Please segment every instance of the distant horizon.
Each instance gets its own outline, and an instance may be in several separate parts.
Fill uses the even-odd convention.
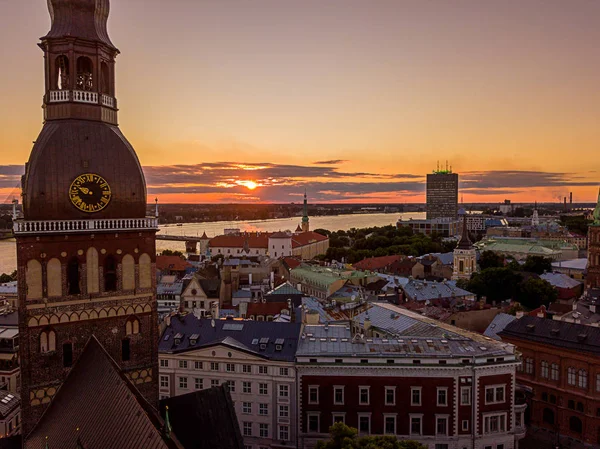
[[[596,86],[600,75],[600,28],[600,1],[525,0],[518,2],[387,0],[372,2],[357,0],[282,2],[277,0],[215,1],[111,0],[109,34],[121,53],[115,64],[120,127],[135,149],[146,172],[149,198],[158,196],[162,203],[289,203],[309,190],[312,202],[400,204],[425,202],[425,175],[447,164],[461,176],[461,192],[465,202],[497,203],[509,198],[515,203],[558,202],[572,191],[576,199],[595,203],[600,182],[600,126],[600,91]],[[0,204],[19,196],[18,186],[24,165],[42,126],[40,107],[44,90],[43,54],[36,45],[50,27],[50,17],[44,0],[0,1],[2,60],[20,62],[0,74],[0,119],[4,127],[0,139]]]

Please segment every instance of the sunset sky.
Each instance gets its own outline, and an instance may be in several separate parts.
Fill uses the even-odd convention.
[[[121,129],[133,144],[145,169],[150,195],[164,202],[298,202],[306,187],[312,202],[424,202],[424,176],[446,159],[461,176],[461,191],[465,201],[555,201],[573,191],[575,201],[595,202],[600,177],[600,1],[596,0],[167,0],[111,0],[110,37],[122,52],[117,61],[117,88]],[[10,201],[42,124],[43,54],[36,44],[51,26],[45,0],[0,0],[0,202]]]

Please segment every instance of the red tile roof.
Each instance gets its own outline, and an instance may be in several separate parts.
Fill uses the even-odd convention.
[[[39,449],[45,447],[47,436],[48,448],[77,449],[78,437],[85,448],[110,448],[121,447],[131,449],[166,449],[182,447],[172,439],[168,441],[163,440],[160,429],[163,423],[149,404],[125,377],[114,360],[107,353],[95,337],[91,337],[82,354],[36,426],[26,438],[25,449]]]
[[[269,302],[265,303],[248,303],[247,316],[256,315],[254,316],[261,315],[266,316],[271,315],[273,316],[281,313],[281,311],[288,308],[288,307],[286,302]]]
[[[242,234],[234,234],[217,236],[211,239],[209,243],[212,248],[243,248],[247,238],[248,242],[249,248],[268,248],[268,233],[244,233]]]
[[[161,271],[167,270],[178,271],[183,271],[192,266],[187,261],[178,256],[170,256],[158,255],[156,261],[156,268]]]
[[[301,265],[301,261],[296,258],[292,257],[284,257],[283,260],[285,264],[290,268],[288,269],[292,269],[296,268]]]
[[[312,243],[328,240],[328,237],[322,235],[312,231],[296,234],[292,238],[292,244],[293,248],[296,248],[308,245]]]
[[[366,258],[361,261],[354,264],[353,267],[358,270],[378,270],[383,269],[395,262],[400,262],[403,257],[399,255],[392,255],[390,256],[386,256]]]

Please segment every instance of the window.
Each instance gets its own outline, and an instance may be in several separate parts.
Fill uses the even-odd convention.
[[[438,386],[437,391],[437,405],[440,406],[446,406],[448,405],[447,398],[447,388],[439,388]]]
[[[569,385],[576,385],[576,369],[573,367],[569,367],[568,370],[568,376],[567,381]]]
[[[543,392],[541,395],[541,397],[542,401],[546,401],[547,403],[548,399],[548,394],[547,392]]]
[[[550,374],[551,380],[558,381],[559,379],[559,365],[555,363],[554,362],[551,366],[551,370]]]
[[[334,386],[334,404],[337,405],[343,405],[344,403],[344,387],[342,386]]]
[[[369,387],[359,387],[359,404],[362,405],[369,405]]]
[[[167,376],[161,375],[160,378],[160,387],[163,388],[168,388],[169,386],[169,377]]]
[[[235,364],[229,363],[227,363],[226,366],[226,371],[229,372],[235,372]]]
[[[217,362],[212,362],[211,361],[210,366],[211,371],[219,371],[219,363]]]
[[[422,418],[420,414],[419,416],[411,416],[410,419],[410,434],[413,435],[421,435],[422,422]]]
[[[289,406],[287,405],[279,405],[279,412],[278,416],[281,418],[288,418],[289,416]]]
[[[243,422],[243,436],[252,436],[252,423],[250,422]]]
[[[63,344],[63,366],[66,367],[71,367],[73,362],[73,350],[72,343],[67,342]]]
[[[572,416],[569,419],[569,429],[573,432],[581,434],[582,432],[583,424],[582,426],[582,421],[578,417]]]
[[[506,428],[506,414],[498,414],[494,415],[488,415],[484,417],[484,433],[487,434],[497,433],[501,432],[505,432]]]
[[[551,394],[549,398],[550,403],[552,404],[556,404],[557,402],[557,397],[555,395]]]
[[[201,378],[196,378],[194,379],[195,389],[198,390],[202,390],[203,388],[203,379]]]
[[[358,429],[360,433],[370,434],[370,428],[371,420],[370,415],[359,415],[359,424]]]
[[[236,390],[236,382],[232,380],[230,380],[226,382],[226,383],[231,393],[234,393]]]
[[[280,368],[280,376],[289,376],[289,368],[282,368],[284,367]]]
[[[582,402],[577,402],[577,411],[582,412],[583,414],[584,410],[584,406]]]
[[[587,389],[587,371],[583,369],[580,369],[579,371],[578,380],[578,384],[579,388]]]
[[[104,267],[104,291],[108,292],[117,290],[117,264],[116,259],[110,255],[105,258]]]
[[[248,402],[243,402],[242,405],[242,413],[245,414],[251,414],[252,412],[252,403]]]
[[[188,362],[186,361],[180,360],[179,363],[179,368],[182,369],[187,369],[188,367]]]
[[[179,388],[183,389],[187,389],[188,387],[188,378],[186,377],[179,377]]]
[[[47,353],[56,351],[56,334],[52,329],[47,331],[43,331],[40,336],[40,353]]]
[[[575,401],[573,400],[568,400],[568,408],[572,410],[576,409],[575,408]]]
[[[259,394],[262,395],[267,395],[268,393],[268,385],[265,383],[259,383]]]
[[[309,404],[318,404],[319,402],[319,387],[317,386],[309,386],[309,390],[308,401]]]
[[[526,358],[525,363],[525,372],[528,374],[533,374],[533,372],[534,362],[532,358]]]
[[[195,361],[194,364],[194,369],[198,370],[202,370],[203,368],[203,362],[199,361]]]
[[[421,387],[412,387],[411,390],[411,405],[416,406],[420,406],[421,404]]]
[[[252,373],[252,366],[247,364],[243,364],[242,367],[242,372],[245,373]]]
[[[279,385],[279,397],[284,398],[290,397],[289,396],[289,386],[287,385]]]
[[[448,418],[446,417],[437,417],[436,420],[436,435],[447,435],[448,425]]]
[[[260,423],[259,426],[259,436],[263,438],[268,438],[269,436],[269,424],[265,423]]]
[[[122,352],[122,361],[129,361],[131,356],[130,351],[130,340],[127,338],[122,340],[122,348],[121,346]]]
[[[548,378],[549,376],[549,366],[548,362],[544,360],[544,361],[541,362],[541,377],[544,378]]]
[[[266,366],[260,365],[259,368],[259,374],[268,374],[268,367]]]
[[[81,293],[80,280],[80,270],[78,258],[74,257],[69,262],[67,268],[67,286],[69,295],[77,295]],[[29,268],[29,262],[28,264],[28,270]]]
[[[396,388],[394,387],[385,387],[385,405],[395,405],[395,394]]]
[[[165,359],[161,359],[160,362],[160,366],[163,367],[169,367],[169,360]]]
[[[289,439],[289,426],[285,425],[280,425],[279,428],[279,437],[278,439],[282,441],[288,441]]]
[[[320,428],[319,423],[319,415],[317,414],[307,414],[308,432],[318,433]]]
[[[461,387],[461,405],[471,405],[471,387]]]
[[[384,415],[384,433],[392,435],[396,434],[396,416]]]
[[[218,379],[211,379],[211,387],[219,387],[220,385],[220,380]]]
[[[242,383],[243,385],[242,392],[248,394],[252,393],[251,392],[251,382],[243,381]]]
[[[462,420],[462,431],[468,431],[469,429],[469,421],[467,420]]]
[[[485,404],[492,404],[501,403],[505,402],[505,386],[491,386],[485,388]]]
[[[333,422],[334,424],[338,422],[345,423],[345,413],[332,413]]]

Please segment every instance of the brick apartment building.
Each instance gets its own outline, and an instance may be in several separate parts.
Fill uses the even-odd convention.
[[[417,314],[398,308],[387,315],[398,324],[394,336],[372,338],[359,334],[346,325],[312,325],[304,327],[296,357],[298,377],[299,423],[300,429],[299,448],[313,448],[318,440],[326,438],[329,426],[338,421],[359,429],[360,434],[388,434],[417,440],[433,449],[518,449],[518,440],[524,436],[524,405],[515,406],[516,367],[520,363],[513,346],[505,344],[425,318]]]
[[[529,316],[512,321],[499,334],[503,341],[516,345],[523,358],[522,368],[517,372],[517,381],[530,393],[528,414],[531,426],[544,429],[562,437],[569,437],[595,447],[600,443],[600,328]]]

